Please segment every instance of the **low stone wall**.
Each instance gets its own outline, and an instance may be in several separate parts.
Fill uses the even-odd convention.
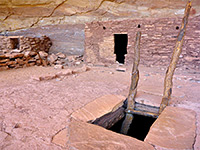
[[[0,36],[0,50],[1,54],[3,51],[4,53],[8,50],[18,49],[22,52],[23,51],[43,51],[48,52],[50,47],[52,46],[52,43],[49,37],[45,36],[41,36],[41,38],[36,37],[32,37],[16,36]]]
[[[1,40],[0,45],[0,70],[5,70],[11,68],[18,68],[37,65],[42,65],[46,66],[49,63],[47,59],[48,55],[49,48],[50,48],[52,44],[49,38],[45,36],[44,36],[40,38],[35,38],[19,36],[1,36],[0,39]]]
[[[125,58],[126,63],[132,63],[134,55],[134,46],[135,38],[137,31],[142,31],[141,44],[141,56],[140,63],[149,66],[155,65],[156,66],[167,66],[170,62],[171,56],[176,42],[177,36],[179,32],[182,18],[154,18],[150,19],[139,19],[119,21],[95,22],[90,23],[86,24],[85,31],[85,59],[87,62],[96,63],[100,62],[107,63],[115,63],[116,57],[114,53],[114,34],[128,34],[128,43],[126,59]],[[184,66],[188,68],[200,69],[200,48],[199,44],[200,38],[200,26],[199,24],[200,20],[200,16],[195,17],[190,17],[186,32],[186,34],[178,66]]]

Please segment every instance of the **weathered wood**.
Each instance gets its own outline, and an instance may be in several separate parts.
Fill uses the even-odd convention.
[[[139,72],[138,67],[140,59],[140,46],[141,32],[137,32],[135,44],[134,53],[135,56],[133,66],[132,73],[131,84],[128,97],[127,100],[128,98],[127,110],[133,110],[135,106],[135,98],[137,91],[137,87],[139,79]],[[133,115],[127,111],[125,119],[122,124],[121,131],[119,131],[123,134],[127,134],[131,123],[132,123],[133,117]]]
[[[98,118],[93,122],[91,123],[108,129],[110,128],[116,123],[120,120],[125,116],[125,108],[123,107],[119,107],[116,111],[108,113],[109,114],[106,114],[103,116],[99,118]]]
[[[173,84],[172,80],[173,78],[174,72],[176,68],[177,63],[179,59],[180,54],[181,54],[183,42],[184,36],[185,36],[186,28],[188,21],[189,14],[191,7],[191,1],[189,0],[187,4],[185,9],[184,18],[183,17],[181,28],[177,39],[175,47],[173,52],[171,61],[169,66],[167,70],[164,82],[164,90],[162,100],[160,107],[159,114],[161,113],[168,104],[170,99],[171,99],[172,90]]]
[[[123,106],[118,108],[116,111],[112,112],[109,113],[104,115],[92,122],[90,120],[90,123],[103,127],[108,129],[111,128],[111,127],[125,116],[125,110],[127,107],[127,99],[126,99]],[[135,106],[135,110],[129,112],[132,114],[134,114],[146,116],[150,117],[157,118],[158,116],[159,107],[152,106],[138,103],[136,101]]]
[[[156,118],[159,116],[158,113],[148,112],[143,111],[139,110],[140,111],[136,110],[127,110],[130,112],[127,112],[133,115],[136,114],[136,115],[140,115],[149,117]]]
[[[158,114],[159,110],[159,107],[155,107],[155,106],[148,105],[137,103],[135,105],[135,109],[134,110],[138,111],[147,112],[151,113]]]

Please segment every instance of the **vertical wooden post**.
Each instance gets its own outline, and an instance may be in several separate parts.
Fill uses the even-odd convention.
[[[127,134],[131,123],[132,123],[133,117],[133,113],[132,115],[129,111],[134,109],[135,105],[135,98],[137,91],[137,87],[139,79],[139,72],[138,67],[140,59],[140,46],[141,32],[137,32],[135,44],[134,53],[135,56],[133,65],[132,72],[131,84],[128,97],[127,100],[128,101],[126,114],[125,121],[124,119],[121,129],[120,133],[121,132],[123,134]]]
[[[184,35],[185,37],[186,28],[188,21],[189,14],[191,7],[191,1],[189,0],[186,6],[183,20],[182,21],[181,29],[180,30],[176,43],[171,60],[170,64],[167,70],[164,82],[164,90],[162,100],[160,107],[159,114],[161,113],[168,104],[170,99],[171,99],[172,89],[173,83],[172,81],[175,69],[180,56],[183,43]]]

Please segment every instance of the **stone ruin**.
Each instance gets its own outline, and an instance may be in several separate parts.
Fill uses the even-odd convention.
[[[45,36],[40,37],[34,37],[14,36],[0,36],[0,70],[6,70],[12,68],[19,68],[37,65],[37,66],[41,65],[45,66],[50,65],[54,66],[54,68],[58,68],[62,69],[65,65],[69,65],[67,66],[73,65],[80,64],[82,60],[82,56],[70,56],[66,57],[66,55],[60,52],[56,53],[49,54],[50,47],[52,46],[52,43],[49,37]]]
[[[42,65],[40,64],[46,65],[48,64],[47,59],[48,53],[50,48],[52,44],[51,40],[47,37],[46,36],[42,36],[41,38],[34,37],[14,36],[1,36],[0,39],[0,70],[5,70],[11,68],[21,68],[27,66]]]
[[[120,21],[98,21],[85,24],[85,52],[84,57],[86,62],[95,64],[100,62],[106,64],[114,64],[117,60],[117,55],[124,55],[122,62],[125,61],[126,64],[132,64],[132,60],[134,55],[134,42],[137,31],[142,31],[141,44],[141,64],[151,67],[152,66],[165,66],[169,64],[173,50],[174,48],[178,33],[180,30],[180,26],[182,18],[169,18],[150,18],[132,19]],[[199,44],[200,38],[199,34],[200,32],[200,28],[199,24],[200,20],[200,16],[196,16],[198,17],[189,18],[188,26],[183,44],[182,52],[178,63],[178,67],[181,67],[193,69],[200,69],[200,48]],[[126,51],[116,54],[117,50],[122,48],[117,46],[121,44],[116,44],[120,41],[122,46],[122,43],[126,44]]]

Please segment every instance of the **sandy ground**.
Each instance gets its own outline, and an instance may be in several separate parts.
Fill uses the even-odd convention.
[[[33,79],[37,77],[49,75],[60,71],[61,70],[56,70],[51,67],[34,67],[10,70],[0,72],[0,149],[4,150],[23,150],[27,149],[32,150],[41,149],[56,150],[62,148],[50,142],[53,136],[61,129],[68,126],[70,114],[98,97],[108,94],[118,94],[127,96],[130,83],[130,76],[131,66],[124,66],[127,68],[126,72],[119,72],[115,70],[116,66],[105,67],[95,66],[89,71],[64,77],[46,81],[37,81]],[[200,88],[200,75],[198,71],[185,71],[178,69],[174,77],[174,85],[172,98],[170,105],[194,110],[197,114],[197,135],[194,147],[196,150],[200,149],[200,96],[199,92]],[[163,82],[165,73],[165,69],[158,67],[148,67],[140,66],[140,77],[138,90],[158,95],[162,95],[163,87]]]

